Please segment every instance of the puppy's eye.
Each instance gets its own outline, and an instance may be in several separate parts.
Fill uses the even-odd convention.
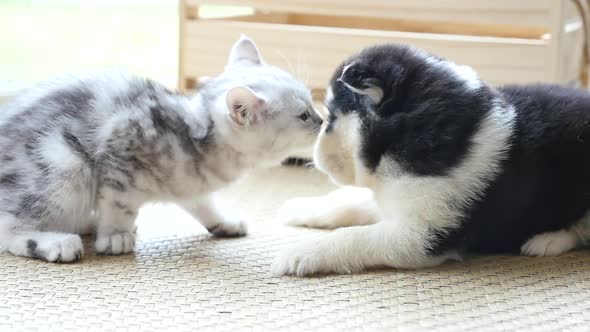
[[[309,112],[307,111],[305,111],[305,112],[299,115],[298,118],[304,122],[307,122],[309,120],[310,116]]]

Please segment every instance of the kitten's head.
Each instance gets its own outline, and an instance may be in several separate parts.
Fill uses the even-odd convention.
[[[445,164],[445,160],[439,160],[437,138],[458,137],[454,131],[461,127],[454,119],[461,114],[477,114],[465,110],[479,108],[480,97],[478,92],[483,84],[469,67],[461,66],[414,48],[395,44],[388,44],[367,48],[343,62],[334,72],[328,88],[325,102],[327,110],[322,127],[314,148],[314,163],[317,168],[330,175],[333,181],[339,184],[369,186],[377,167],[400,167],[396,169],[387,169],[389,173],[421,170],[414,160],[424,161],[426,169]],[[393,163],[380,163],[384,159],[397,161]]]
[[[286,72],[276,67],[265,64],[256,46],[252,40],[243,35],[233,46],[225,70],[221,75],[209,80],[201,90],[213,107],[212,112],[216,124],[227,143],[243,154],[249,154],[261,164],[276,164],[290,156],[310,152],[322,121],[314,110],[310,91],[302,83]]]

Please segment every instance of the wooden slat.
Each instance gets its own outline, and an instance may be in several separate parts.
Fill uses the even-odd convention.
[[[550,31],[541,28],[486,24],[487,25],[464,23],[460,23],[433,21],[415,21],[394,19],[372,18],[364,18],[340,16],[335,16],[300,14],[294,14],[270,12],[262,12],[250,15],[236,16],[221,18],[214,18],[209,20],[227,20],[245,22],[257,22],[324,27],[339,27],[353,29],[364,29],[409,32],[464,35],[477,36],[535,39],[539,39]]]
[[[497,37],[538,39],[551,31],[541,27],[498,24],[464,23],[459,20],[456,22],[451,22],[424,20],[392,19],[339,16],[299,14],[288,14],[288,23],[292,24],[314,26],[339,27],[395,31],[428,33],[447,34],[456,34],[476,36],[490,36]]]
[[[225,5],[248,6],[260,10],[267,11],[338,16],[373,17],[392,19],[417,20],[424,20],[486,24],[506,24],[518,26],[530,26],[551,29],[551,10],[557,0],[361,0],[291,0],[287,1],[275,0],[187,0],[189,4]]]
[[[295,26],[276,24],[200,20],[187,22],[185,38],[185,76],[215,75],[224,68],[227,53],[241,32],[245,33],[255,40],[267,62],[274,64],[295,72],[313,88],[324,88],[334,68],[347,57],[370,45],[388,42],[395,42],[413,45],[463,64],[472,66],[486,79],[494,83],[515,82],[527,82],[551,79],[546,68],[548,41],[541,40],[460,36],[336,28]],[[298,67],[304,69],[299,72]]]
[[[277,13],[271,12],[273,13],[255,13],[251,15],[235,16],[231,17],[231,21],[248,22],[258,23],[261,22],[268,23],[287,24],[291,22],[289,18],[290,14],[284,13]],[[216,18],[212,20],[226,20],[229,18]]]
[[[178,65],[178,88],[184,92],[187,88],[184,76],[182,75],[186,72],[185,65],[185,55],[187,52],[185,48],[185,44],[186,36],[187,35],[185,26],[186,24],[186,1],[182,0],[179,0],[179,42]]]
[[[556,46],[556,54],[557,60],[556,76],[559,81],[570,81],[580,78],[584,59],[584,40],[585,36],[584,23],[579,9],[571,0],[563,3],[563,9],[561,15],[560,22],[556,24],[559,31],[559,41]]]

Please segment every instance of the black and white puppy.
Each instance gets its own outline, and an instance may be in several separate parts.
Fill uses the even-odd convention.
[[[323,197],[294,199],[282,206],[281,215],[289,224],[328,228],[347,226],[316,240],[301,244],[282,253],[273,264],[274,274],[354,273],[372,267],[418,268],[436,265],[465,253],[520,253],[533,256],[558,255],[583,244],[590,238],[590,106],[590,94],[582,90],[552,85],[507,86],[494,88],[481,81],[473,70],[411,47],[390,44],[368,48],[346,60],[336,71],[330,83],[326,103],[328,111],[314,150],[315,165],[338,184],[372,189],[345,187]]]

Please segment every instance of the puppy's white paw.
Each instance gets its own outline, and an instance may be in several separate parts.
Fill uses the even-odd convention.
[[[28,256],[45,260],[49,262],[72,262],[81,259],[84,253],[82,241],[79,235],[72,234],[50,233],[46,233],[37,238],[27,240],[27,244]]]
[[[523,255],[534,256],[556,256],[571,250],[575,248],[577,243],[577,238],[573,232],[566,230],[559,230],[561,231],[543,233],[536,235],[525,243],[521,248],[521,252]]]
[[[233,222],[226,222],[220,223],[208,229],[210,233],[217,237],[241,237],[247,235],[247,223],[243,221],[237,221]]]
[[[117,255],[129,253],[133,251],[135,246],[135,239],[136,235],[132,232],[117,232],[109,235],[103,234],[98,234],[95,244],[96,251],[98,254],[111,255]]]
[[[363,267],[359,265],[354,265],[349,257],[344,253],[339,251],[337,247],[332,245],[332,241],[319,239],[319,240],[306,241],[298,245],[283,251],[276,257],[271,267],[271,273],[277,276],[287,275],[307,276],[328,273],[335,273],[344,274],[362,271]]]
[[[280,221],[289,225],[298,226],[303,226],[312,228],[333,229],[344,227],[364,225],[372,224],[377,222],[379,218],[379,210],[374,200],[372,191],[366,188],[350,187],[344,187],[323,196],[294,198],[287,201],[282,205],[278,212],[278,217]]]
[[[279,221],[285,224],[293,226],[300,226],[316,228],[321,228],[316,217],[318,214],[315,210],[318,203],[316,198],[299,197],[287,200],[278,210],[278,217]]]

